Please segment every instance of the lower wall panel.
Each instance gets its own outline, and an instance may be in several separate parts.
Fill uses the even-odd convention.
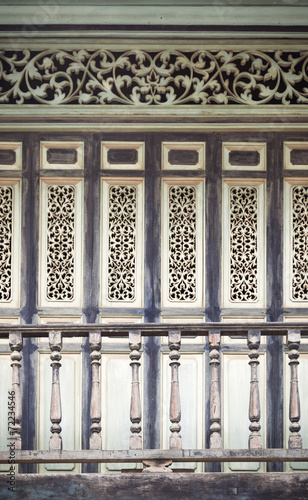
[[[16,478],[16,484],[15,491],[9,491],[6,476],[0,476],[0,500],[20,499],[35,500],[67,499],[82,500],[86,499],[97,500],[140,500],[163,500],[176,498],[178,500],[229,500],[233,498],[240,500],[288,500],[292,499],[301,500],[307,500],[308,484],[308,473],[241,473],[237,474],[203,473],[190,474],[180,473],[172,473],[154,474],[148,473],[144,474],[53,474],[46,475],[20,474]]]

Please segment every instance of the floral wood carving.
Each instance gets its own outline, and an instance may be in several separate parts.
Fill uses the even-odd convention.
[[[230,298],[232,302],[255,302],[258,298],[258,280],[257,276],[258,268],[258,257],[257,253],[258,247],[258,239],[257,226],[258,222],[257,213],[257,189],[254,187],[232,187],[230,190]]]
[[[13,227],[12,229],[13,219],[13,191],[11,187],[2,186],[0,189],[0,263],[0,302],[6,302],[10,300],[12,295],[12,235]]]
[[[74,300],[74,280],[75,266],[74,247],[75,225],[75,187],[67,185],[62,186],[58,185],[49,185],[48,190],[47,238],[47,299],[54,301]]]
[[[116,52],[109,50],[88,51],[83,49],[74,51],[57,50],[31,51],[27,49],[21,51],[0,51],[0,103],[17,104],[74,104],[177,105],[235,104],[260,105],[269,103],[282,105],[295,104],[306,104],[308,100],[307,71],[308,51],[295,52],[278,50],[265,52],[257,50],[244,51],[214,50],[181,51],[176,49],[151,52],[139,49]]]
[[[112,301],[134,301],[136,294],[136,233],[137,211],[137,191],[135,186],[110,186],[109,191],[109,240],[108,263],[108,299]]]
[[[194,301],[196,298],[196,276],[197,272],[196,265],[196,214],[197,210],[196,195],[196,188],[193,186],[171,186],[169,189],[169,300],[174,301]]]
[[[304,186],[294,186],[292,190],[292,272],[292,300],[308,300],[308,187]]]

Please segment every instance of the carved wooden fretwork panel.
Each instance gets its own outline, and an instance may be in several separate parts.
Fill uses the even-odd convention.
[[[63,180],[55,178],[41,180],[41,236],[40,241],[41,245],[40,268],[40,305],[47,306],[79,306],[81,299],[82,275],[82,204],[81,200],[82,184],[81,179],[71,179]]]
[[[240,303],[242,307],[264,307],[264,296],[265,246],[264,193],[264,181],[244,180],[224,181],[223,213],[224,215],[223,228],[223,306],[238,307]]]
[[[308,186],[293,186],[292,191],[292,299],[296,301],[308,301]]]
[[[20,261],[20,181],[16,179],[1,179],[0,182],[0,308],[11,307],[19,307]]]
[[[12,242],[13,220],[13,191],[11,186],[0,186],[0,246],[1,250],[0,255],[0,302],[9,302],[12,296]]]
[[[102,303],[111,307],[140,307],[142,303],[143,289],[143,193],[143,181],[139,179],[131,179],[104,179],[102,185],[102,251]]]
[[[258,210],[257,189],[254,187],[246,187],[231,187],[230,192],[230,300],[233,302],[253,302],[257,300],[258,296],[258,279],[257,275],[258,263],[258,220],[257,216]]]
[[[170,186],[169,189],[169,301],[194,301],[196,298],[196,198],[196,186]]]
[[[185,179],[178,179],[164,179],[163,186],[163,205],[162,228],[163,232],[162,251],[162,300],[163,306],[176,307],[191,307],[203,305],[203,208],[204,197],[203,190],[203,182],[199,180]]]
[[[136,296],[136,223],[137,197],[136,186],[109,186],[109,240],[108,263],[108,299],[112,301],[133,301]]]
[[[74,246],[75,220],[75,187],[67,185],[65,186],[51,185],[47,187],[48,197],[47,220],[47,284],[46,295],[49,300],[64,301],[70,301],[74,299],[74,273],[75,269]]]
[[[304,104],[308,102],[308,93],[306,79],[307,51],[275,50],[265,52],[261,50],[202,50],[190,51],[177,49],[154,51],[135,49],[119,52],[103,49],[93,51],[82,49],[76,50],[47,49],[41,52],[28,50],[0,52],[0,104],[80,104],[171,105],[186,104],[193,105],[216,104]]]

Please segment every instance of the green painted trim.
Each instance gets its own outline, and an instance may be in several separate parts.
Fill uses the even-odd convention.
[[[258,25],[263,26],[307,26],[307,7],[299,4],[274,6],[270,5],[257,5],[253,6],[241,5],[223,5],[219,4],[199,6],[193,5],[177,7],[166,5],[153,6],[144,4],[135,6],[103,5],[59,5],[59,0],[53,4],[27,5],[19,5],[17,16],[15,3],[10,5],[1,5],[1,25],[16,25],[16,21],[35,31],[35,26],[54,25],[60,24],[65,25],[119,25],[123,26],[136,25],[146,26],[159,25],[172,25],[195,26],[199,25],[244,26]]]

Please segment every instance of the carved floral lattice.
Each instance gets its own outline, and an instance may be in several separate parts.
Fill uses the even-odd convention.
[[[74,298],[74,285],[75,263],[74,251],[75,239],[75,187],[68,185],[49,185],[47,189],[47,290],[46,294],[48,299],[54,301],[72,301]]]
[[[169,260],[168,264],[169,276],[169,301],[192,301],[196,300],[196,276],[197,272],[196,265],[196,188],[193,186],[171,186],[169,189]]]
[[[70,51],[62,50],[46,50],[37,52],[26,49],[22,51],[0,51],[0,103],[19,104],[27,103],[56,104],[115,104],[138,105],[172,105],[187,104],[191,105],[218,104],[306,104],[308,100],[307,71],[308,51],[287,51],[279,50],[266,52],[259,50],[199,50],[193,51],[175,50],[147,51],[139,49],[116,52],[109,50],[88,51],[83,49]]]
[[[230,190],[230,300],[234,302],[255,302],[258,298],[258,215],[258,206],[257,189],[254,187],[231,187]]]
[[[135,300],[136,294],[136,252],[137,208],[137,191],[135,186],[118,186],[116,185],[109,188],[109,238],[108,261],[108,299],[112,301],[131,301]]]
[[[308,300],[308,186],[295,186],[292,190],[292,298],[295,300]]]
[[[1,186],[0,189],[0,302],[9,302],[12,296],[12,243],[13,205],[13,191],[11,187]]]

